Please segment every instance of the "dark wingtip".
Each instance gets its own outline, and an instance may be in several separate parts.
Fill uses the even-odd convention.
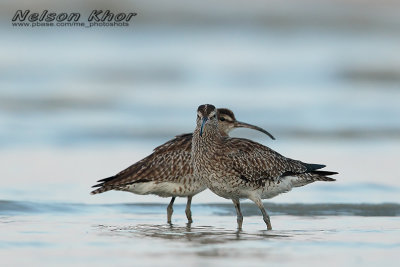
[[[99,183],[104,183],[109,181],[115,178],[117,176],[113,176],[105,178],[104,178],[97,181]]]
[[[320,164],[312,164],[304,163],[302,164],[306,167],[307,171],[307,172],[311,172],[316,170],[321,169],[325,167],[326,167],[326,165]]]
[[[337,180],[336,179],[329,177],[324,177],[323,181],[329,182],[333,182]]]
[[[92,186],[92,188],[102,187],[105,183],[110,181],[114,179],[115,177],[116,176],[112,176],[110,177],[104,178],[97,181],[98,184]]]
[[[323,176],[327,176],[334,175],[338,174],[338,172],[327,171],[323,171],[315,170],[316,171],[311,171],[311,173],[316,174]]]

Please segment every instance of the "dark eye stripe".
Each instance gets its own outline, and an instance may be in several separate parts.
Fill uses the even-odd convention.
[[[225,121],[229,123],[233,123],[234,121],[229,118],[221,117],[219,117],[220,122],[221,121]]]

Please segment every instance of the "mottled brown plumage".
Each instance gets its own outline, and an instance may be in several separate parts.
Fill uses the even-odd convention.
[[[255,202],[260,209],[268,229],[272,229],[269,217],[264,208],[261,199],[270,198],[284,192],[290,191],[294,187],[302,186],[315,181],[335,181],[327,175],[338,174],[334,172],[318,170],[326,166],[317,164],[308,164],[300,161],[287,158],[267,147],[253,141],[241,138],[231,138],[221,135],[218,129],[218,121],[216,117],[216,110],[214,105],[200,105],[197,112],[197,125],[193,134],[192,153],[194,175],[201,179],[211,191],[220,196],[232,200],[237,211],[238,227],[241,228],[243,219],[240,209],[240,199],[247,198]]]
[[[175,136],[175,138],[154,149],[153,153],[114,176],[97,181],[101,182],[94,187],[100,187],[90,193],[95,194],[102,193],[111,190],[116,190],[127,191],[138,194],[154,194],[163,197],[172,197],[171,201],[167,209],[167,218],[170,223],[171,219],[175,197],[187,197],[186,215],[190,223],[192,221],[190,208],[192,196],[206,189],[199,179],[193,176],[193,167],[191,163],[191,151],[192,133]],[[227,136],[232,129],[240,127],[244,127],[254,129],[262,132],[268,135],[274,140],[273,136],[263,129],[252,125],[237,121],[232,111],[228,109],[218,109],[218,115],[220,122],[218,130],[222,136]]]

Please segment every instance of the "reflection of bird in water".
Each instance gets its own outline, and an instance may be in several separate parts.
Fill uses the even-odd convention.
[[[92,187],[100,187],[90,193],[97,194],[112,190],[126,191],[141,195],[152,194],[164,197],[172,197],[171,201],[167,208],[167,219],[170,224],[173,211],[173,204],[176,197],[187,197],[186,214],[188,221],[192,223],[191,208],[191,201],[193,196],[206,189],[206,188],[200,180],[193,176],[193,170],[191,162],[191,151],[192,133],[180,135],[160,146],[154,149],[153,153],[114,176],[100,180],[98,184]],[[237,121],[232,111],[228,109],[218,109],[218,115],[219,123],[218,130],[222,136],[227,136],[232,129],[241,127],[253,129],[263,132],[274,139],[272,135],[263,129],[253,125]]]
[[[141,238],[146,237],[163,239],[168,240],[172,240],[187,241],[202,244],[228,243],[234,240],[264,240],[269,239],[289,237],[290,236],[279,234],[273,234],[265,230],[252,232],[244,232],[238,229],[234,231],[226,229],[216,228],[212,226],[199,226],[193,227],[191,223],[188,223],[184,226],[178,226],[171,224],[167,225],[165,224],[139,224],[127,226],[106,226],[101,225],[97,226],[99,230],[113,236],[127,236],[132,237],[132,235]]]
[[[318,170],[326,166],[317,164],[310,164],[284,157],[271,149],[260,144],[246,139],[238,138],[230,138],[220,134],[216,108],[210,104],[198,106],[197,115],[197,125],[193,135],[192,152],[194,175],[205,182],[206,186],[214,193],[224,198],[233,200],[237,213],[238,228],[242,228],[243,217],[240,208],[240,199],[247,198],[255,202],[261,211],[268,230],[272,229],[269,216],[265,210],[261,199],[271,198],[279,194],[290,191],[294,187],[302,186],[317,181],[332,181],[336,180],[326,176],[338,173]]]

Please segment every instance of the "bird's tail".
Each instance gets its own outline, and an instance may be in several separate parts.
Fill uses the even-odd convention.
[[[107,182],[109,182],[115,178],[115,176],[110,177],[106,178],[96,181],[99,183],[91,187],[94,188],[99,187],[91,192],[92,195],[102,193],[113,189],[115,188],[111,185],[107,185]]]
[[[323,181],[330,182],[335,181],[337,180],[328,176],[334,175],[339,173],[336,172],[315,170],[317,171],[313,171],[296,175],[296,179],[292,180],[292,184],[294,187],[298,187],[303,186],[307,184],[312,183],[316,181]]]
[[[337,172],[327,171],[323,171],[317,170],[315,171],[310,172],[311,175],[312,173],[312,179],[314,179],[314,181],[336,181],[336,179],[327,176],[335,175],[339,173]]]
[[[99,188],[95,190],[93,190],[90,194],[92,195],[102,193],[110,190],[113,188],[102,187],[100,188]]]

